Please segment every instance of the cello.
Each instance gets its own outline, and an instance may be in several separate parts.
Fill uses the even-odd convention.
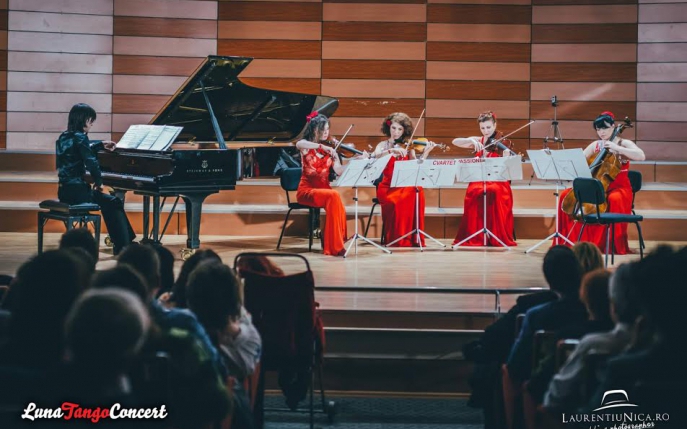
[[[586,160],[590,168],[592,177],[600,181],[605,192],[620,172],[622,167],[619,157],[603,146],[598,153],[590,155]],[[596,206],[592,204],[582,204],[581,208],[573,192],[569,192],[563,200],[560,208],[567,214],[577,219],[586,215],[596,213]],[[627,116],[622,124],[616,127],[608,141],[613,142],[617,136],[621,134],[624,129],[634,127],[631,121]],[[598,206],[601,213],[605,213],[608,208],[608,204],[604,203]]]

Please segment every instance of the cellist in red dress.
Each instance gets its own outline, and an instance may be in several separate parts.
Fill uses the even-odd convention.
[[[584,149],[584,154],[587,159],[598,152],[604,147],[621,159],[621,171],[609,186],[606,192],[608,207],[607,212],[630,214],[632,209],[632,189],[627,172],[630,166],[630,160],[641,161],[645,160],[645,153],[632,140],[622,139],[618,135],[613,142],[608,140],[612,135],[616,126],[613,113],[606,110],[593,121],[593,126],[597,133],[599,140],[594,141]],[[577,240],[581,226],[581,222],[577,222],[566,213],[561,210],[561,204],[571,189],[566,189],[561,193],[559,207],[559,232],[574,242]],[[594,243],[603,251],[606,247],[605,225],[587,225],[580,240]],[[626,223],[615,224],[615,255],[621,255],[631,253],[628,242],[627,227]],[[566,244],[563,240],[559,243],[554,238],[554,244]]]
[[[296,143],[296,147],[301,151],[303,170],[297,193],[297,201],[301,204],[314,207],[325,208],[326,218],[323,230],[323,253],[326,255],[343,256],[345,252],[344,244],[347,236],[346,213],[339,193],[330,187],[329,180],[330,167],[338,176],[342,173],[343,169],[335,148],[317,143],[326,140],[329,135],[329,121],[326,116],[319,114],[311,114],[304,134],[304,138]]]
[[[382,123],[381,132],[389,138],[377,144],[371,156],[380,157],[390,154],[391,158],[383,172],[382,180],[377,189],[377,197],[382,208],[382,217],[385,235],[384,243],[390,243],[415,229],[416,224],[415,213],[416,192],[414,187],[391,187],[395,162],[401,160],[416,159],[415,151],[406,149],[405,141],[410,138],[413,132],[413,125],[409,116],[404,113],[396,112],[387,116]],[[419,229],[424,230],[424,222],[425,200],[423,189],[419,187]],[[407,247],[418,246],[416,235],[411,235],[393,245],[397,247]],[[422,159],[426,158],[431,150],[437,145],[433,142],[427,142],[427,146],[422,155]],[[424,237],[420,234],[421,244],[424,248]]]
[[[509,182],[486,182],[487,208],[487,228],[508,246],[517,246],[514,239],[513,196]],[[464,200],[464,214],[453,244],[458,243],[483,228],[484,195],[483,182],[470,182]],[[476,157],[482,157],[485,146],[493,139],[498,139],[496,116],[493,112],[483,112],[477,119],[482,137],[456,138],[452,142],[456,147],[475,149]],[[464,244],[466,246],[484,246],[484,237],[480,233]],[[501,246],[493,237],[487,236],[487,246]],[[494,150],[488,150],[486,157],[497,157],[501,155]],[[514,155],[510,150],[504,150],[502,156],[508,156]]]

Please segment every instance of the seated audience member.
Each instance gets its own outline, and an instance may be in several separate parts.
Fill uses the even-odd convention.
[[[579,299],[579,292],[581,276],[581,267],[572,250],[568,247],[559,245],[551,247],[544,258],[543,267],[544,276],[552,291],[556,292],[558,299],[532,308],[526,312],[522,328],[508,358],[507,365],[511,378],[514,382],[518,383],[528,379],[531,373],[533,341],[535,332],[539,330],[545,330],[554,331],[561,328],[567,324],[584,321],[587,317],[586,309]]]
[[[35,256],[21,266],[7,298],[7,309],[11,314],[8,342],[0,353],[0,364],[43,370],[51,369],[61,362],[64,351],[62,328],[67,314],[72,305],[88,284],[88,267],[71,253],[63,250],[51,250]]]
[[[231,374],[242,380],[247,375],[252,374],[260,358],[261,342],[257,329],[253,326],[250,316],[243,306],[240,294],[239,280],[230,267],[217,262],[204,262],[194,270],[189,278],[187,294],[190,309],[194,312],[205,328],[214,344],[219,345],[223,354],[227,357],[227,365]]]
[[[175,260],[174,255],[169,249],[161,245],[153,245],[153,249],[157,252],[160,263],[160,286],[157,295],[158,296],[163,293],[167,292],[171,292],[174,282],[174,264]]]
[[[98,271],[93,277],[91,283],[91,288],[96,289],[103,289],[113,287],[119,288],[130,291],[140,298],[143,303],[148,302],[148,294],[145,281],[141,275],[133,268],[126,264],[121,264],[107,270]]]
[[[214,344],[218,347],[230,374],[234,376],[240,381],[253,373],[259,360],[261,352],[261,339],[242,303],[240,295],[238,278],[230,267],[217,262],[203,262],[194,269],[189,277],[187,293],[189,307],[197,316],[205,328]],[[236,405],[233,422],[239,427],[246,428],[252,427],[252,418],[248,398],[240,382],[234,386]]]
[[[519,296],[512,308],[495,322],[487,327],[479,339],[467,344],[463,348],[463,353],[466,359],[474,362],[473,372],[468,381],[471,388],[471,395],[468,405],[477,408],[484,408],[485,427],[491,427],[497,423],[492,421],[498,414],[494,409],[494,392],[498,388],[501,375],[501,365],[505,363],[515,340],[516,319],[519,314],[523,314],[532,308],[557,299],[555,291],[548,290]]]
[[[583,337],[562,368],[553,377],[544,396],[544,405],[548,408],[555,410],[563,410],[572,412],[584,405],[586,393],[591,387],[586,385],[588,371],[586,357],[592,353],[602,353],[608,355],[616,355],[628,346],[631,338],[631,328],[639,314],[639,305],[636,286],[632,278],[633,265],[629,264],[623,264],[618,267],[611,277],[609,291],[611,316],[615,324],[613,330],[606,332],[593,333]]]
[[[96,263],[99,259],[99,244],[96,242],[94,237],[87,228],[75,228],[64,233],[61,237],[59,244],[59,249],[80,248],[86,251]]]
[[[684,411],[684,381],[687,377],[685,338],[687,324],[684,315],[684,307],[687,300],[687,289],[684,284],[687,273],[687,247],[677,252],[667,246],[662,246],[653,251],[633,267],[633,279],[637,285],[642,317],[653,332],[652,342],[647,348],[625,352],[609,361],[600,386],[587,405],[589,411],[600,407],[605,392],[612,390],[625,390],[631,403],[638,404],[642,413],[661,413],[669,416],[669,422],[662,422],[661,427],[678,428],[687,428],[687,415]]]
[[[603,255],[597,246],[593,243],[585,241],[581,241],[574,244],[572,247],[573,252],[580,263],[583,275],[587,273],[595,270],[604,268],[604,264]]]
[[[539,363],[533,370],[532,375],[527,387],[533,399],[540,403],[543,399],[544,394],[556,370],[556,351],[558,342],[565,339],[578,339],[590,333],[607,332],[613,328],[609,298],[609,282],[611,273],[603,269],[598,269],[588,273],[583,277],[580,292],[580,300],[585,306],[588,316],[587,320],[571,323],[556,331],[550,348],[548,348]]]
[[[152,319],[162,330],[167,331],[175,328],[185,330],[201,341],[207,352],[213,359],[223,376],[227,375],[216,349],[210,340],[205,330],[192,312],[184,309],[167,309],[161,306],[155,297],[160,285],[160,261],[157,253],[151,246],[134,244],[126,247],[117,258],[117,264],[129,265],[141,275],[145,281],[147,292],[147,298],[146,302]]]
[[[284,274],[283,270],[274,264],[268,257],[260,255],[256,255],[248,257],[243,257],[239,259],[237,269],[239,273],[243,270],[245,270],[272,276],[283,276]]]
[[[203,261],[209,260],[221,262],[221,258],[212,249],[200,249],[187,259],[183,264],[178,277],[173,286],[171,294],[164,294],[160,296],[160,302],[166,307],[187,308],[186,291],[189,274]]]
[[[149,315],[142,301],[132,293],[122,289],[113,288],[101,290],[88,290],[77,300],[67,317],[65,325],[65,334],[69,363],[63,386],[65,393],[78,402],[99,405],[133,401],[133,393],[127,375],[127,371],[138,355],[144,343],[150,327]]]

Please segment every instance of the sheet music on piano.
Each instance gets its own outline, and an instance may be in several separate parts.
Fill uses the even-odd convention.
[[[162,126],[158,125],[131,125],[127,131],[115,146],[119,149],[133,149],[165,152],[172,144],[183,128],[181,127],[166,125]]]

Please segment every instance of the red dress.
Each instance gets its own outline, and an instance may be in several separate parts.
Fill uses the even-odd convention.
[[[607,212],[614,213],[631,214],[632,206],[632,189],[627,172],[630,166],[630,162],[623,162],[620,172],[609,186],[606,192],[608,207]],[[582,223],[576,221],[561,209],[562,202],[571,189],[571,187],[561,192],[558,210],[559,226],[559,232],[573,242],[576,242]],[[605,226],[597,225],[587,225],[580,240],[595,243],[603,253],[606,247],[606,241]],[[627,223],[615,224],[615,254],[620,255],[632,253],[629,247],[627,231]],[[562,240],[554,240],[554,244],[568,244]],[[598,144],[595,153],[599,151]]]
[[[303,171],[297,192],[297,201],[301,204],[325,209],[326,219],[323,231],[323,254],[328,255],[342,256],[345,251],[344,244],[347,236],[346,213],[339,193],[331,188],[328,178],[330,169],[333,161],[330,156],[319,157],[316,150],[311,149],[302,157]]]
[[[394,166],[397,159],[393,155],[383,171],[383,178],[377,189],[377,197],[382,208],[382,216],[384,228],[384,239],[387,244],[414,230],[416,226],[415,212],[416,192],[415,187],[390,187],[393,175]],[[424,230],[425,197],[423,190],[420,186],[419,191],[419,229]],[[394,244],[395,247],[407,247],[418,246],[416,234],[413,234]],[[424,236],[420,235],[421,246],[425,246]],[[397,160],[408,160],[407,156]]]
[[[487,207],[487,228],[508,246],[516,246],[517,244],[514,239],[513,196],[509,182],[486,182]],[[484,201],[483,196],[483,182],[471,182],[467,189],[464,202],[464,214],[453,244],[458,243],[483,228]],[[484,234],[479,234],[462,244],[466,246],[484,246]],[[487,236],[487,246],[501,246],[501,244],[490,236]],[[487,157],[498,157],[498,153],[490,152]],[[477,153],[477,157],[482,157],[482,151]]]

